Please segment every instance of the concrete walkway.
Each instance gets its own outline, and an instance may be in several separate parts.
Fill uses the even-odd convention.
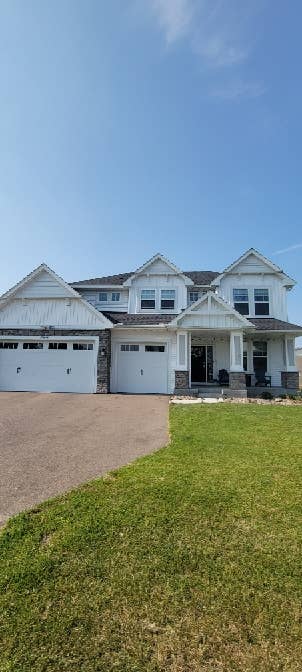
[[[7,518],[48,498],[64,492],[80,484],[128,463],[139,456],[146,455],[168,443],[168,397],[137,395],[133,396],[19,393],[0,393],[0,524],[4,523]]]

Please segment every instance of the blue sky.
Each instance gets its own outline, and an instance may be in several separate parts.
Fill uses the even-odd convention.
[[[134,269],[159,250],[184,269],[221,269],[253,245],[283,268],[300,283],[289,298],[290,319],[302,323],[302,280],[301,173],[302,149],[301,36],[302,6],[298,1],[284,2],[268,0],[171,0],[26,0],[9,0],[0,6],[0,139],[1,292],[5,290],[44,260],[68,281]]]

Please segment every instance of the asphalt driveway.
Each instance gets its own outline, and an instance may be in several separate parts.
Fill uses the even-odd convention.
[[[79,484],[126,464],[138,457],[154,451],[168,442],[168,398],[159,396],[141,396],[16,393],[0,393],[0,524],[4,523],[7,518],[48,498],[68,490]]]

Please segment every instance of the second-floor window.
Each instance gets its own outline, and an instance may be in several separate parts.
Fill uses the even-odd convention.
[[[258,289],[254,289],[255,314],[255,316],[264,315],[269,315],[269,293],[268,289],[260,289],[256,288]]]
[[[189,294],[189,304],[195,303],[198,299],[199,297],[199,292],[197,291],[190,291]]]
[[[174,310],[175,304],[175,290],[161,290],[161,310],[166,310],[166,309],[170,310]]]
[[[141,290],[141,309],[155,309],[155,290],[151,289],[143,289],[145,290]]]
[[[112,295],[112,302],[116,302],[120,301],[120,292],[113,292]]]
[[[107,302],[108,298],[108,296],[107,292],[100,292],[99,297],[99,301],[102,302]]]
[[[249,315],[249,301],[248,290],[246,289],[233,289],[233,297],[234,307],[240,314],[245,315]]]

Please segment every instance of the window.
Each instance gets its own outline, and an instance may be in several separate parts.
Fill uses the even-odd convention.
[[[175,290],[161,290],[161,310],[165,309],[172,310],[174,309],[175,305]]]
[[[247,351],[245,350],[243,350],[243,368],[246,373],[248,367],[247,366]]]
[[[122,344],[121,347],[121,351],[126,352],[135,352],[139,351],[139,345],[133,344]]]
[[[145,345],[145,352],[165,352],[165,346],[163,345]]]
[[[147,290],[141,290],[141,309],[155,309],[155,290],[149,290],[145,289]]]
[[[116,302],[120,301],[120,292],[113,292],[112,295],[112,302]]]
[[[269,293],[268,289],[254,289],[255,312],[255,316],[260,315],[269,315]]]
[[[244,315],[248,315],[249,313],[249,301],[248,290],[246,289],[233,289],[233,297],[234,307],[240,314]]]
[[[38,349],[43,349],[43,343],[39,342],[27,342],[23,343],[23,349],[35,350]]]
[[[189,303],[191,304],[197,301],[199,297],[199,292],[197,291],[190,291],[189,294]]]
[[[18,347],[18,343],[16,342],[5,342],[1,341],[0,344],[0,349],[17,349]]]
[[[99,301],[102,302],[107,302],[108,299],[106,298],[108,297],[107,292],[100,292],[99,297]]]
[[[48,347],[48,349],[53,350],[67,350],[67,343],[61,342],[49,342]]]
[[[93,344],[91,343],[73,343],[73,350],[78,350],[76,351],[82,350],[80,351],[87,350],[93,350]]]
[[[267,342],[263,341],[258,342],[253,342],[253,367],[255,372],[260,370],[265,373],[267,370]]]

